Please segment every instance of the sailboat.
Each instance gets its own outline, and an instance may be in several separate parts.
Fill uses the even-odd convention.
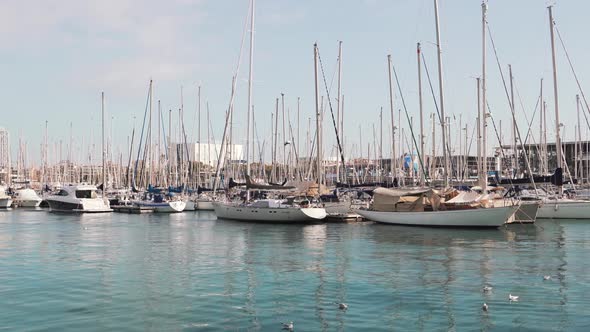
[[[488,207],[475,204],[448,204],[443,201],[443,195],[430,188],[424,188],[409,190],[395,190],[383,188],[378,188],[374,190],[373,202],[369,209],[362,209],[355,211],[360,215],[368,219],[381,223],[420,226],[465,227],[499,227],[508,221],[518,209],[519,204],[502,207]],[[438,1],[434,0],[434,8],[436,27],[438,65],[440,116],[442,128],[443,157],[445,161],[444,174],[444,188],[448,188],[448,155],[446,145],[444,102],[440,34],[438,10]],[[485,187],[487,183],[486,172],[485,168],[480,174],[480,179]],[[483,35],[485,39],[485,2],[483,8]],[[391,72],[391,62],[388,60],[389,69]],[[484,76],[485,74],[485,56],[484,58]]]
[[[544,198],[537,214],[537,218],[554,219],[590,219],[590,202],[586,201],[568,199],[563,197],[563,183],[557,183],[558,189],[558,196],[553,198]],[[550,26],[551,47],[552,53],[553,79],[555,110],[556,134],[557,167],[561,170],[563,161],[562,156],[562,148],[560,134],[559,111],[556,60],[554,30],[555,30],[552,10],[552,6],[548,6]]]
[[[230,219],[241,221],[258,221],[278,223],[300,223],[317,222],[323,220],[327,215],[324,209],[311,206],[309,200],[298,204],[286,204],[284,200],[268,199],[263,199],[252,202],[248,202],[250,194],[250,189],[259,190],[273,190],[292,189],[292,187],[281,185],[263,185],[254,183],[250,178],[250,158],[253,153],[249,153],[249,150],[252,128],[250,124],[252,117],[252,79],[254,36],[254,24],[255,0],[252,0],[250,4],[250,63],[248,83],[248,112],[246,144],[246,177],[247,195],[245,203],[237,203],[216,201],[212,203],[213,207],[218,218]],[[233,95],[232,89],[232,99],[228,114],[232,111]],[[224,132],[222,147],[225,146],[226,136]],[[220,162],[223,157],[223,147],[219,159]],[[221,169],[218,161],[217,173]],[[229,115],[226,120],[230,119]]]

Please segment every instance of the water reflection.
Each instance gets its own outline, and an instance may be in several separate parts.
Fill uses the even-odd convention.
[[[590,230],[585,223],[569,221],[548,221],[533,225],[514,225],[496,230],[437,229],[366,224],[284,225],[256,224],[217,220],[213,214],[204,212],[163,215],[56,215],[33,211],[11,211],[0,215],[0,319],[9,330],[55,328],[62,330],[81,328],[92,320],[99,328],[112,330],[131,329],[176,330],[186,328],[273,330],[282,321],[294,321],[299,330],[437,330],[480,330],[542,327],[548,329],[585,329],[588,324],[584,320],[590,283],[590,267],[585,262],[590,243]],[[24,328],[20,324],[34,308],[39,320]],[[522,297],[520,302],[511,304],[507,300],[508,292]],[[342,311],[336,307],[339,302],[349,303],[349,311]],[[481,291],[486,283],[494,287],[489,294]],[[480,309],[484,301],[491,306],[487,314]],[[553,275],[551,280],[543,281],[542,275]],[[42,325],[61,321],[63,325]]]

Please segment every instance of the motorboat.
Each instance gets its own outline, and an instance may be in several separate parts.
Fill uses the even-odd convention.
[[[95,185],[81,184],[79,185],[72,185],[64,186],[56,193],[47,197],[45,200],[49,205],[51,211],[58,212],[98,213],[107,212],[112,212],[108,200],[100,195]]]
[[[377,187],[374,191],[374,199],[369,209],[361,209],[354,211],[367,219],[381,223],[418,226],[459,227],[469,227],[478,228],[493,227],[497,228],[503,225],[514,215],[518,208],[518,204],[504,207],[485,207],[480,204],[445,204],[442,197],[435,191],[428,188],[424,189],[400,190],[395,190]]]
[[[8,195],[6,193],[6,187],[2,186],[0,186],[0,208],[10,208],[12,204],[12,198]]]
[[[325,208],[314,207],[309,204],[309,200],[298,205],[287,204],[285,201],[276,199],[261,199],[250,203],[212,202],[217,218],[229,219],[242,221],[270,222],[279,224],[286,223],[314,223],[321,222],[327,215]]]
[[[16,206],[21,207],[37,207],[41,204],[42,200],[34,190],[29,188],[16,189],[13,199],[13,202]]]

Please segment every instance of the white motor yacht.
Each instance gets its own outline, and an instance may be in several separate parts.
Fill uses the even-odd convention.
[[[14,204],[19,207],[37,207],[41,204],[42,200],[34,190],[30,188],[24,188],[16,190],[13,200]]]
[[[108,200],[99,195],[96,186],[84,184],[79,185],[71,185],[62,187],[56,194],[48,196],[46,200],[49,205],[51,211],[56,212],[67,212],[90,213],[112,212]]]
[[[6,189],[4,186],[0,186],[0,208],[10,208],[12,204],[12,198],[6,194]]]

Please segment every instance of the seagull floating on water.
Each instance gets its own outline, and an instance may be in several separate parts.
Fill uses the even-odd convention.
[[[287,323],[282,323],[283,327],[283,330],[287,330],[292,331],[294,329],[294,325],[292,321]]]
[[[345,303],[340,303],[338,304],[339,308],[339,309],[343,310],[347,310],[348,309],[348,305]]]
[[[486,312],[488,311],[488,306],[485,302],[482,307],[483,311],[487,311]]]
[[[509,299],[511,302],[516,301],[520,300],[519,299],[519,296],[515,296],[511,294],[509,294]]]
[[[494,287],[488,286],[487,285],[483,287],[483,291],[486,292],[491,292],[493,288]]]
[[[544,277],[543,275],[543,280],[550,280],[551,278],[551,276],[549,275],[545,275]]]

